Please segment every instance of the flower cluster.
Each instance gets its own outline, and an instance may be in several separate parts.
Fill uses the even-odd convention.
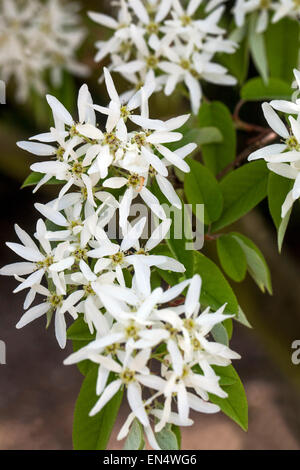
[[[243,26],[247,15],[256,11],[258,15],[256,26],[256,31],[259,33],[264,32],[267,28],[271,16],[272,23],[276,23],[286,16],[295,19],[300,19],[300,4],[299,0],[236,0],[233,11],[236,23],[239,27]]]
[[[37,0],[2,0],[0,6],[0,78],[7,83],[11,78],[16,85],[16,97],[18,101],[25,101],[31,88],[41,94],[45,93],[45,72],[49,71],[51,81],[56,86],[61,84],[63,70],[67,70],[76,75],[85,76],[88,72],[88,67],[77,62],[75,53],[81,44],[85,36],[85,31],[80,24],[80,20],[77,3],[71,2],[66,3],[62,0],[48,0],[44,2]]]
[[[300,100],[297,96],[300,90],[300,72],[294,69],[294,74],[299,91],[295,93],[295,101],[274,100],[269,103],[263,103],[262,107],[265,118],[270,126],[280,137],[282,142],[267,146],[252,153],[249,157],[249,161],[263,158],[267,163],[269,169],[275,173],[284,177],[294,180],[293,188],[288,194],[282,206],[282,218],[284,218],[292,207],[294,203],[300,196]],[[287,126],[282,120],[275,111],[279,111],[287,115]]]
[[[40,179],[35,189],[55,178],[62,186],[57,198],[47,204],[35,204],[36,209],[43,217],[38,220],[34,239],[16,225],[16,233],[21,243],[6,244],[25,261],[7,265],[0,270],[1,275],[13,275],[19,283],[15,293],[29,288],[24,305],[25,311],[17,325],[18,329],[43,316],[47,316],[47,325],[54,318],[56,337],[61,348],[66,346],[67,313],[74,319],[83,319],[95,340],[69,357],[64,363],[69,364],[87,359],[99,365],[96,394],[100,396],[90,415],[98,413],[121,387],[127,389],[127,398],[132,411],[120,433],[119,438],[125,437],[134,418],[138,419],[143,426],[151,446],[158,448],[149,418],[154,419],[156,432],[171,423],[187,426],[192,424],[189,414],[190,409],[207,413],[217,412],[220,408],[209,401],[209,393],[225,399],[227,395],[220,386],[220,379],[212,366],[226,366],[239,356],[224,345],[209,340],[208,335],[213,327],[231,316],[224,314],[225,305],[213,314],[208,309],[201,313],[199,304],[201,281],[199,274],[164,290],[152,286],[152,267],[184,274],[185,267],[175,259],[152,251],[166,236],[171,224],[157,198],[149,189],[154,177],[171,204],[180,206],[180,201],[168,178],[169,165],[174,165],[184,171],[190,171],[184,159],[196,146],[190,143],[174,152],[163,144],[181,140],[182,134],[173,131],[183,125],[189,116],[183,116],[165,121],[149,119],[148,99],[153,89],[150,84],[141,89],[125,104],[121,102],[109,72],[105,69],[105,80],[111,101],[107,107],[94,105],[87,86],[83,84],[78,97],[78,121],[74,121],[64,106],[55,97],[47,95],[47,100],[53,112],[55,125],[49,132],[32,137],[29,142],[19,142],[20,147],[39,156],[50,156],[49,161],[33,163],[34,180]],[[157,226],[144,244],[142,234],[146,221],[145,217],[133,220],[129,215],[132,202],[138,195],[156,216]],[[122,235],[117,242],[108,236],[107,225],[117,213]],[[107,117],[105,129],[101,130],[97,127],[95,110]],[[152,368],[153,359],[161,367],[159,376]],[[32,306],[38,294],[43,300]],[[128,130],[135,125],[139,127],[135,130]]]
[[[73,364],[87,359],[99,365],[97,383],[97,393],[100,397],[90,412],[91,417],[99,412],[122,386],[126,389],[128,402],[132,411],[119,433],[118,439],[123,439],[127,434],[134,418],[138,419],[143,426],[150,445],[155,449],[159,449],[151,425],[151,418],[155,425],[155,432],[162,430],[166,424],[174,424],[188,427],[194,423],[189,417],[190,410],[206,413],[217,413],[220,407],[208,401],[210,393],[224,399],[228,395],[221,387],[212,365],[227,366],[233,360],[241,357],[224,345],[208,340],[207,336],[213,327],[231,316],[224,314],[225,305],[213,314],[208,307],[202,314],[199,303],[201,280],[197,274],[190,280],[184,281],[163,292],[160,287],[151,292],[149,276],[141,281],[137,272],[133,280],[132,289],[116,287],[110,292],[103,290],[99,295],[107,313],[99,322],[96,339],[66,359],[64,364]],[[176,306],[171,305],[186,288],[188,288],[185,302]],[[150,368],[151,360],[160,364],[160,375],[154,374]],[[114,380],[107,385],[109,373],[114,373]],[[145,399],[145,389],[151,389],[150,398]]]
[[[235,79],[227,73],[226,68],[214,62],[214,56],[218,53],[233,53],[237,45],[224,37],[226,31],[218,25],[225,7],[215,8],[221,1],[209,1],[203,13],[203,18],[199,19],[197,12],[202,2],[201,0],[190,0],[186,9],[179,0],[151,0],[144,2],[140,0],[121,0],[119,7],[117,19],[98,13],[90,12],[88,16],[96,22],[113,30],[115,34],[107,41],[100,41],[95,44],[98,50],[95,61],[100,61],[106,57],[110,57],[109,69],[119,73],[132,84],[133,90],[126,93],[126,97],[130,96],[138,88],[146,83],[152,83],[155,91],[163,90],[167,96],[171,95],[178,84],[183,82],[188,89],[193,113],[197,113],[201,103],[202,95],[201,80],[221,85],[232,85],[236,83]]]

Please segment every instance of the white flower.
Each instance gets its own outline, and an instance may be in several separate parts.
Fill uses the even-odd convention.
[[[46,236],[47,230],[43,221],[40,218],[37,224],[37,230],[36,237],[41,246],[40,249],[26,232],[16,225],[15,227],[16,233],[22,244],[14,243],[7,243],[7,246],[27,261],[25,262],[14,263],[3,267],[0,271],[0,275],[16,275],[21,276],[29,274],[28,278],[21,283],[14,291],[16,293],[40,284],[43,278],[46,273],[53,281],[60,294],[65,294],[65,289],[61,280],[57,274],[57,271],[53,271],[52,268],[58,265],[66,267],[70,267],[70,259],[66,256],[68,253],[68,243],[64,243],[58,244],[53,250]]]
[[[294,113],[298,112],[298,103],[294,103],[285,101],[281,102],[277,100],[269,104],[264,102],[262,106],[265,118],[270,126],[282,139],[283,143],[270,145],[256,151],[249,156],[249,161],[263,158],[267,163],[270,170],[279,175],[290,179],[295,180],[293,188],[287,195],[282,207],[282,217],[283,219],[291,208],[293,204],[300,196],[300,122],[290,115],[288,118],[290,126],[290,129],[286,126],[276,113],[273,108],[286,112],[290,112]]]
[[[61,310],[63,303],[63,296],[49,290],[42,286],[33,286],[36,292],[46,297],[46,300],[42,303],[30,308],[30,309],[25,312],[19,321],[16,326],[18,329],[22,328],[31,322],[37,319],[46,314],[52,316],[54,313],[55,317],[55,335],[60,347],[63,349],[66,345],[66,323],[64,314]],[[78,317],[74,315],[73,318],[75,319]]]
[[[242,27],[245,22],[246,16],[257,11],[256,30],[257,33],[262,33],[267,29],[270,17],[273,24],[285,17],[290,17],[295,19],[299,19],[300,11],[300,7],[296,1],[292,0],[236,0],[234,7],[232,10],[234,15],[237,26]]]
[[[46,90],[46,83],[44,77],[46,71],[50,71],[50,77],[53,85],[57,87],[61,84],[63,70],[67,70],[74,74],[83,76],[88,74],[88,67],[78,62],[76,58],[76,52],[85,37],[85,31],[82,27],[80,18],[78,14],[78,5],[73,2],[66,3],[59,0],[48,0],[44,2],[37,0],[27,0],[23,2],[16,0],[2,0],[0,7],[0,41],[1,45],[0,56],[0,78],[7,83],[11,78],[16,84],[16,99],[23,102],[28,98],[30,87],[42,95]]]
[[[224,38],[225,30],[217,26],[224,11],[223,7],[215,8],[222,2],[218,0],[209,2],[206,6],[204,19],[197,18],[197,10],[202,0],[191,0],[185,9],[179,0],[165,0],[161,2],[152,1],[146,6],[139,0],[129,0],[126,9],[131,17],[126,23],[123,28],[119,28],[119,23],[107,20],[107,24],[117,31],[107,43],[98,43],[99,51],[97,58],[102,58],[110,52],[111,62],[108,69],[118,72],[138,89],[142,86],[151,83],[153,91],[157,92],[163,89],[167,95],[171,94],[178,83],[183,81],[188,89],[191,99],[193,113],[197,114],[201,101],[201,89],[199,81],[204,80],[223,85],[231,85],[236,83],[235,79],[227,74],[227,69],[213,62],[214,55],[221,52],[233,53],[236,47],[236,43]],[[104,16],[99,14],[100,23],[105,25]],[[114,105],[113,109],[118,113],[119,106]],[[119,31],[124,32],[123,42]],[[109,51],[108,44],[115,46]],[[97,22],[97,14],[94,17]]]

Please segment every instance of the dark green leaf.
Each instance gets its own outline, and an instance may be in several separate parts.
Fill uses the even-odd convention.
[[[193,210],[197,204],[204,204],[205,223],[208,224],[218,219],[221,214],[223,206],[223,198],[222,193],[219,187],[219,183],[209,169],[202,165],[198,162],[191,159],[187,159],[187,163],[189,164],[191,171],[185,177],[184,186],[185,194],[189,203],[193,205]]]
[[[256,31],[258,15],[256,12],[251,15],[249,25],[249,44],[253,60],[256,67],[264,82],[267,83],[268,81],[268,75],[269,75],[267,58],[264,37],[262,33],[257,33]]]
[[[236,153],[236,132],[233,123],[230,111],[228,109],[223,103],[217,102],[205,103],[200,107],[199,118],[200,127],[204,128],[208,126],[212,126],[218,128],[223,137],[223,143],[216,143],[202,146],[202,155],[204,163],[211,171],[215,175],[222,171],[228,164],[234,160]]]
[[[243,87],[241,91],[241,98],[246,101],[259,101],[275,99],[286,99],[290,100],[291,94],[291,88],[290,84],[288,84],[277,78],[270,78],[266,85],[261,78],[257,77],[249,80]]]
[[[98,365],[93,365],[84,380],[76,403],[74,415],[73,432],[73,445],[75,450],[105,450],[109,440],[122,400],[123,394],[123,390],[120,389],[117,393],[105,406],[99,413],[92,417],[88,416],[90,411],[100,397],[96,397],[96,384],[98,372]]]
[[[212,309],[216,310],[227,303],[225,312],[234,315],[238,314],[238,303],[232,289],[220,270],[215,264],[215,263],[199,252],[194,252],[194,273],[200,275],[202,279],[201,299],[201,303],[206,306],[210,306]]]
[[[229,234],[228,235],[224,235],[217,239],[217,246],[218,254],[220,261],[222,267],[227,275],[237,282],[241,281],[245,278],[247,270],[247,264],[246,257],[242,249],[237,241]]]
[[[281,251],[282,244],[289,219],[291,210],[283,220],[281,216],[281,209],[287,195],[291,190],[293,186],[293,181],[271,172],[269,176],[268,189],[268,200],[270,213],[275,225],[278,232],[278,241],[279,251]]]
[[[67,338],[71,340],[82,341],[91,341],[95,338],[95,334],[92,335],[87,324],[84,320],[83,316],[81,316],[76,320],[75,320],[73,324],[68,328],[67,333]]]
[[[237,373],[231,365],[226,367],[214,366],[215,371],[217,375],[222,376],[226,375],[229,379],[232,378],[235,382],[231,385],[221,387],[228,393],[228,398],[223,399],[210,394],[210,399],[213,403],[217,404],[226,415],[234,421],[246,432],[248,428],[248,408],[247,399],[244,388]]]
[[[247,261],[248,269],[249,273],[262,291],[263,293],[266,288],[270,295],[272,293],[272,288],[271,277],[270,272],[265,259],[263,255],[256,245],[248,238],[241,234],[237,233],[233,233],[234,238],[238,241],[245,254]]]
[[[230,173],[221,181],[220,186],[223,194],[224,202],[223,212],[219,220],[212,225],[212,230],[216,231],[231,224],[242,217],[251,210],[265,198],[267,194],[268,176],[270,174],[264,161],[256,161],[247,164]]]
[[[300,44],[299,40],[300,36],[300,29],[299,22],[288,18],[284,18],[278,22],[269,24],[265,34],[266,50],[270,73],[271,77],[280,78],[290,85],[293,79],[293,69],[298,67],[298,61]]]

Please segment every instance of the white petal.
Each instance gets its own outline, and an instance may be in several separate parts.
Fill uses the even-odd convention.
[[[267,103],[263,103],[262,107],[265,118],[271,128],[279,135],[284,138],[288,138],[289,134],[287,129],[283,122],[276,113],[271,106]]]
[[[21,318],[19,322],[17,323],[16,328],[19,329],[25,326],[36,319],[40,317],[44,314],[50,309],[49,304],[45,302],[46,303],[43,303],[33,307],[26,312]]]
[[[70,114],[62,104],[56,97],[47,94],[46,98],[48,103],[51,108],[54,115],[63,121],[63,123],[68,124],[66,125],[72,126],[74,121],[73,120],[72,116]]]
[[[106,388],[100,398],[92,409],[89,414],[89,416],[93,416],[99,412],[112,398],[118,391],[120,388],[122,383],[119,379],[110,383]]]

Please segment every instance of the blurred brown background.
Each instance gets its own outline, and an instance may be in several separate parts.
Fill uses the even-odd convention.
[[[289,227],[282,255],[277,254],[275,230],[270,220],[266,206],[262,204],[260,208],[243,219],[234,229],[238,229],[256,242],[265,255],[272,272],[274,296],[263,295],[250,279],[240,285],[233,286],[240,302],[252,325],[252,330],[236,325],[231,347],[242,355],[242,360],[235,364],[245,386],[249,402],[249,430],[246,434],[222,414],[210,416],[195,415],[195,426],[183,431],[182,449],[300,449],[300,367],[291,363],[291,344],[296,339],[300,339],[300,246],[299,242],[300,212],[298,204]],[[68,449],[72,447],[71,437],[73,408],[83,379],[76,367],[65,367],[61,363],[71,350],[61,351],[56,343],[52,328],[45,330],[43,318],[19,331],[14,327],[22,313],[23,294],[12,295],[15,284],[13,279],[2,277],[0,281],[0,339],[7,343],[7,365],[0,365],[0,449]],[[49,126],[49,119],[43,99],[38,98],[22,106],[14,104],[13,87],[8,90],[8,104],[0,107],[0,188],[1,206],[0,265],[15,262],[16,258],[4,244],[7,240],[16,241],[13,226],[15,221],[32,234],[37,216],[33,208],[34,201],[47,201],[53,188],[44,190],[33,196],[30,189],[20,190],[20,185],[29,172],[29,164],[35,160],[15,146],[15,141],[27,138],[35,133],[46,131]],[[88,82],[97,103],[106,103],[106,92],[96,84],[100,68],[93,65],[93,41],[101,36],[97,27],[91,29],[91,36],[82,53],[83,60],[94,68]],[[171,115],[183,113],[182,104],[173,97],[171,101],[161,97],[152,99],[151,115]],[[67,82],[67,91],[60,90],[56,93],[73,109],[77,95],[69,92],[78,89],[80,81]],[[116,432],[126,415],[126,409],[123,409],[109,446],[110,450],[119,448],[123,445],[115,440]],[[98,2],[88,1],[86,7],[104,10]],[[237,96],[226,94],[228,100],[234,100]],[[253,111],[254,116],[260,113],[258,105]],[[213,244],[208,250],[214,251]]]

